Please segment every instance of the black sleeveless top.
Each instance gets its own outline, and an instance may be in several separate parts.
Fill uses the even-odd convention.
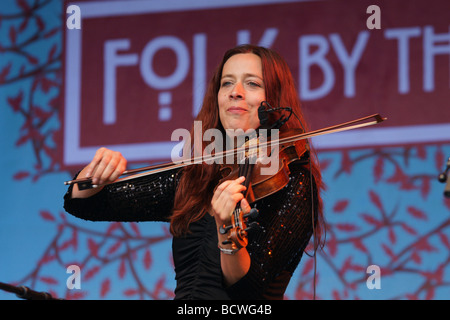
[[[309,171],[298,165],[292,165],[289,184],[278,192],[251,205],[259,210],[258,222],[259,227],[249,231],[249,243],[247,247],[251,260],[251,265],[247,274],[230,287],[224,287],[221,269],[216,227],[214,218],[208,214],[189,226],[190,232],[184,236],[173,238],[172,246],[176,280],[175,299],[216,300],[243,299],[282,299],[289,281],[299,262],[312,234],[311,181]],[[168,221],[172,211],[174,197],[179,177],[180,171],[176,169],[155,175],[151,175],[106,186],[101,192],[87,199],[71,199],[71,186],[64,197],[64,207],[66,211],[79,218],[95,221]],[[318,199],[314,185],[314,199]]]

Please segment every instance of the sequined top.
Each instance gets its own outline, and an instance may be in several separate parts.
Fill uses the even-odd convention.
[[[293,165],[288,183],[283,189],[272,195],[255,202],[252,206],[260,210],[256,220],[260,226],[249,231],[247,249],[251,258],[251,265],[247,274],[234,284],[228,287],[224,287],[220,263],[220,253],[218,246],[217,231],[214,218],[207,213],[198,221],[189,226],[189,233],[182,237],[174,237],[172,243],[173,255],[177,285],[175,291],[175,299],[213,300],[218,299],[282,299],[290,279],[299,262],[312,234],[311,197],[310,173],[303,166]],[[160,174],[147,176],[106,186],[101,192],[87,199],[71,199],[71,186],[64,197],[64,207],[66,211],[79,218],[96,221],[168,221],[172,210],[174,197],[180,173],[177,169]]]

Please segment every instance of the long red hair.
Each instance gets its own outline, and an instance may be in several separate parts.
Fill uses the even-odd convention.
[[[290,129],[308,130],[308,126],[304,120],[297,91],[290,69],[284,59],[276,52],[267,48],[251,45],[242,45],[227,51],[213,75],[206,92],[201,109],[196,119],[202,123],[202,133],[211,128],[219,129],[225,137],[225,132],[219,118],[218,95],[222,74],[223,67],[227,60],[234,55],[244,53],[253,53],[261,58],[266,99],[272,107],[290,107],[298,118],[292,117],[280,128],[280,132]],[[218,164],[208,164],[202,163],[188,166],[184,168],[176,193],[170,228],[171,232],[174,236],[181,236],[187,232],[190,223],[199,220],[209,209],[214,190],[219,180]],[[316,156],[311,156],[311,169],[318,191],[322,186],[321,177]],[[320,235],[322,216],[321,200],[318,194],[318,224],[316,224],[316,234]],[[196,137],[202,141],[202,151],[210,142]],[[191,134],[191,146],[194,146],[194,131],[192,127]],[[272,118],[277,116],[273,113]]]

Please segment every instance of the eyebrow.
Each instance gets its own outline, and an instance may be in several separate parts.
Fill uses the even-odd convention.
[[[263,78],[262,77],[255,74],[250,73],[246,73],[245,72],[244,77],[248,78],[246,77],[255,77],[260,79],[263,80]],[[229,77],[232,78],[236,77],[235,76],[231,74],[224,74],[226,75],[222,75],[221,79]]]

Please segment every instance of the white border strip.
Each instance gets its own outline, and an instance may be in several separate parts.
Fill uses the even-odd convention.
[[[312,138],[313,144],[316,149],[327,149],[372,146],[402,145],[400,144],[439,142],[450,142],[450,123],[445,124],[417,125],[397,127],[377,128],[371,128],[359,129],[315,137]]]

